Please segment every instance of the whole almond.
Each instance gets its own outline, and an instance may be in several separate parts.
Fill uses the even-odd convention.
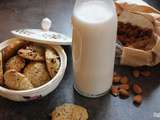
[[[132,90],[133,88],[134,93],[139,94],[143,93],[142,92],[142,89],[140,85],[136,84],[134,84]]]
[[[122,89],[129,90],[129,85],[127,84],[121,84],[120,86],[119,84],[119,89]]]
[[[122,78],[121,76],[120,83],[123,84],[128,84],[129,82],[129,81],[127,76],[123,76]]]
[[[118,83],[120,82],[121,76],[117,75],[115,76],[113,76],[113,83],[117,84]]]
[[[141,71],[141,75],[145,77],[147,77],[151,76],[151,72],[149,71]]]
[[[141,95],[137,95],[133,97],[133,101],[134,103],[139,105],[140,104],[142,103],[142,96]]]
[[[119,95],[119,91],[117,86],[112,86],[111,90],[111,94],[116,97],[117,96]]]
[[[119,92],[120,95],[125,97],[129,97],[129,92],[128,91],[124,89],[120,89]]]
[[[138,70],[134,70],[132,73],[133,77],[138,78],[140,77],[140,72]]]

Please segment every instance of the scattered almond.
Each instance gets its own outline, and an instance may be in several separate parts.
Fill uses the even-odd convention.
[[[127,84],[121,84],[119,87],[119,89],[122,89],[129,90],[129,85]]]
[[[141,71],[141,75],[145,77],[147,77],[151,76],[151,72],[149,71]]]
[[[118,83],[120,82],[121,77],[118,75],[114,76],[113,77],[113,83],[117,84]]]
[[[125,97],[129,97],[129,92],[128,91],[124,89],[120,89],[119,92],[120,95]]]
[[[141,95],[137,95],[133,97],[133,101],[134,103],[139,105],[140,103],[141,105],[142,100],[142,96]]]
[[[132,90],[133,88],[134,93],[139,94],[143,93],[142,92],[142,87],[141,89],[140,85],[136,84],[134,84]]]
[[[111,91],[112,95],[116,97],[117,96],[119,95],[119,91],[117,86],[112,86]]]
[[[133,77],[138,78],[140,77],[140,72],[138,70],[134,70],[132,73]]]
[[[133,103],[137,106],[141,104],[142,102],[142,91],[143,93],[141,86],[138,84],[137,83],[133,84],[133,87],[131,83],[130,85],[130,82],[127,76],[126,75],[124,76],[120,76],[122,75],[115,73],[117,72],[114,72],[113,77],[113,83],[117,84],[119,85],[116,85],[112,86],[111,90],[111,94],[116,97],[118,96],[123,99],[125,99],[129,97],[130,95],[130,91],[129,91],[132,86],[133,93],[134,91],[135,95],[133,98]],[[139,78],[141,75],[147,77],[151,75],[151,72],[149,71],[142,71],[142,72],[140,71],[135,69],[135,70],[132,71],[132,74],[134,78]]]
[[[128,84],[129,82],[129,81],[127,76],[123,76],[122,78],[121,76],[120,83],[123,84]]]

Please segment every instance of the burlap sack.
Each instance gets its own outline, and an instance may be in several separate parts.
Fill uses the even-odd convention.
[[[116,5],[117,13],[119,16],[124,10],[127,11],[128,11],[136,13],[145,17],[149,20],[150,20],[153,25],[154,39],[156,41],[154,47],[153,45],[152,49],[145,51],[146,50],[137,49],[129,47],[122,46],[122,51],[120,63],[122,65],[126,65],[135,67],[142,66],[154,66],[160,63],[160,12],[152,7],[146,4],[141,3],[141,5],[137,4],[123,3],[120,2],[122,1],[116,1]]]

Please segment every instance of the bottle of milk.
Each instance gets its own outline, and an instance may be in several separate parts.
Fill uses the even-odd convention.
[[[104,95],[110,89],[112,82],[113,73],[114,65],[115,52],[115,48],[117,29],[117,17],[115,8],[114,3],[112,0],[77,0],[74,7],[72,19],[73,31],[73,35],[72,39],[73,39],[72,45],[73,65],[75,81],[74,83],[74,87],[78,93],[84,96],[89,97],[98,97]]]

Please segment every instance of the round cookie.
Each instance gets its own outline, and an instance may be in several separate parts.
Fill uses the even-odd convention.
[[[24,48],[19,49],[18,51],[18,55],[26,59],[34,61],[44,61],[45,60],[44,55],[44,48],[40,46],[36,45],[33,45],[31,44],[29,45]]]
[[[54,77],[57,72],[58,71],[60,66],[60,62],[59,57],[53,49],[47,48],[45,52],[45,56],[47,68],[51,77]]]
[[[52,120],[87,120],[88,118],[88,114],[86,109],[78,105],[70,104],[66,103],[68,104],[64,104],[58,107],[56,107],[56,108],[52,113]]]
[[[30,80],[34,87],[38,87],[44,84],[50,80],[50,77],[48,71],[47,72],[46,67],[44,63],[40,62],[32,62],[28,64],[24,69],[24,75]]]
[[[33,86],[26,76],[20,73],[13,69],[9,69],[11,70],[6,71],[4,75],[5,85],[9,88],[17,90],[23,90],[32,89],[33,87]]]
[[[25,64],[25,59],[24,59],[21,57],[17,55],[12,57],[6,62],[5,67],[5,69],[6,71],[12,69],[13,69],[19,72],[24,68]]]

